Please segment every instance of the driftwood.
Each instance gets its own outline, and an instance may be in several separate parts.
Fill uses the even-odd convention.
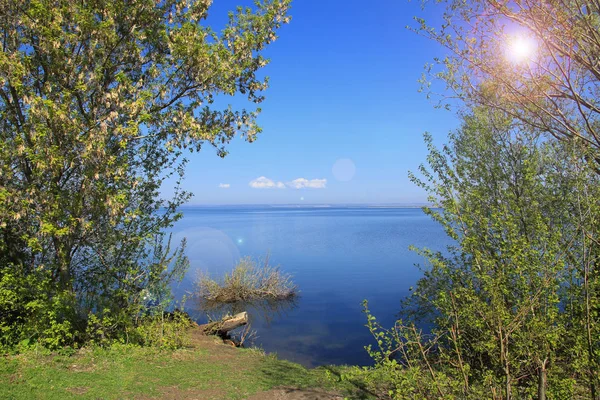
[[[217,335],[224,338],[228,335],[228,332],[233,330],[248,323],[248,317],[247,312],[243,312],[235,315],[231,317],[226,318],[223,320],[202,325],[199,326],[205,334],[213,335]]]

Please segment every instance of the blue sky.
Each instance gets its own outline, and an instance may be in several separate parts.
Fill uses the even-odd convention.
[[[430,132],[438,143],[444,142],[448,132],[457,127],[458,121],[453,112],[436,109],[423,93],[418,92],[423,65],[442,53],[442,48],[406,29],[406,25],[415,25],[411,17],[440,18],[434,4],[422,12],[419,1],[296,0],[291,9],[292,22],[281,29],[279,38],[265,53],[272,61],[264,70],[271,79],[259,121],[264,131],[253,144],[237,138],[229,146],[230,155],[220,159],[210,147],[190,155],[184,188],[195,194],[190,204],[312,204],[384,203],[409,204],[426,202],[426,194],[408,180],[408,170],[416,171],[427,155],[422,136],[424,131]],[[211,10],[210,21],[218,21],[237,4],[247,4],[242,0],[219,0]]]

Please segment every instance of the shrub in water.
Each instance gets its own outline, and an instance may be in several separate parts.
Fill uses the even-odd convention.
[[[228,303],[266,299],[284,300],[294,297],[297,293],[297,288],[293,283],[289,274],[282,273],[279,269],[268,265],[268,259],[261,267],[250,258],[243,258],[231,273],[225,275],[221,281],[216,281],[204,274],[200,276],[197,282],[198,294],[203,301],[211,302]]]

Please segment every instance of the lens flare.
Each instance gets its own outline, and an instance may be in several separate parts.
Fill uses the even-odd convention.
[[[337,181],[346,182],[350,181],[354,178],[356,171],[356,167],[354,163],[351,159],[346,158],[342,159],[338,159],[335,163],[332,168],[332,172]]]

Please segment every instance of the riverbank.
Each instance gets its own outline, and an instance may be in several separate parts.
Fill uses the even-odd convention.
[[[17,355],[4,356],[0,368],[0,398],[7,399],[145,399],[310,399],[327,400],[350,398],[369,398],[350,382],[336,382],[328,377],[339,374],[340,367],[322,367],[314,369],[307,369],[297,364],[282,360],[256,349],[239,349],[224,344],[215,337],[205,336],[193,330],[189,347],[177,350],[163,350],[126,346],[114,346],[109,349],[93,348],[83,349],[71,355],[43,354],[31,351]]]

